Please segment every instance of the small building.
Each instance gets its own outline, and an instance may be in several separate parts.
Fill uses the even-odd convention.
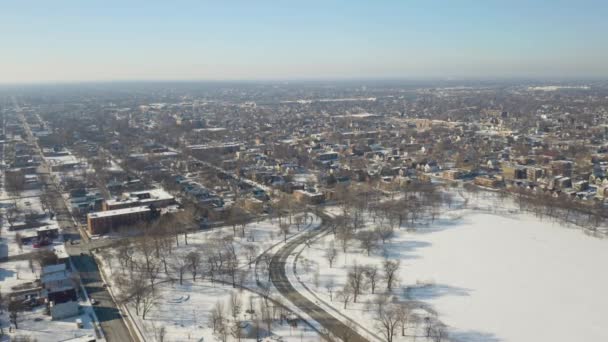
[[[43,239],[52,240],[56,239],[59,235],[59,228],[56,226],[46,226],[36,229],[36,233],[39,240]]]
[[[502,170],[504,178],[508,180],[525,179],[527,175],[526,174],[526,170],[523,166],[515,165],[508,163],[502,165]]]
[[[324,202],[325,200],[325,195],[322,193],[318,192],[312,193],[307,191],[301,190],[297,190],[293,192],[294,198],[298,201],[302,203],[309,204],[319,204]]]
[[[262,211],[264,206],[264,202],[258,199],[254,198],[246,198],[244,201],[244,206],[247,210],[258,213]]]
[[[533,167],[529,167],[528,169],[527,167],[526,173],[527,179],[532,182],[536,182],[539,178],[543,177],[544,170],[541,168]]]
[[[477,176],[479,177],[475,177],[474,182],[477,185],[487,187],[495,188],[501,185],[502,183],[502,178],[500,178],[492,176]]]
[[[53,252],[57,258],[57,264],[61,263],[65,265],[67,269],[70,269],[69,255],[66,249],[65,245],[57,245],[53,247]]]
[[[42,294],[46,299],[52,319],[61,319],[73,316],[78,315],[78,294],[75,282],[71,277],[71,273],[67,270],[66,265],[62,264],[50,265],[43,267],[40,280],[43,288]]]
[[[582,180],[584,181],[580,181],[573,183],[573,188],[577,191],[585,191],[589,189],[589,183],[590,182]]]
[[[459,170],[445,170],[447,171],[443,171],[442,176],[444,179],[449,180],[456,180],[462,178],[462,172]]]

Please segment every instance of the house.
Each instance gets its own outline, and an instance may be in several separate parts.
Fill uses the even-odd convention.
[[[294,198],[301,203],[308,204],[319,204],[324,202],[325,200],[325,195],[322,193],[318,192],[314,192],[314,193],[302,190],[297,190],[293,192]]]
[[[446,170],[442,173],[442,177],[447,180],[456,180],[462,178],[463,174],[460,170]]]

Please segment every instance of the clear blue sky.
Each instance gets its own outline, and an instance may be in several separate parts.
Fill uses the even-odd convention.
[[[267,1],[255,0],[177,1],[7,0],[0,2],[0,83],[50,81],[176,79],[229,79],[394,78],[510,78],[514,77],[557,78],[583,77],[608,78],[608,1],[479,0],[323,1]]]

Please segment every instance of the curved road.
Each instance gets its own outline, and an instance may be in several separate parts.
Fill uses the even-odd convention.
[[[333,335],[341,339],[346,342],[367,342],[368,340],[363,337],[350,327],[346,325],[309,299],[295,290],[288,278],[286,274],[286,261],[296,248],[307,240],[315,236],[323,233],[327,227],[327,218],[323,218],[323,222],[320,228],[298,236],[290,241],[272,256],[270,267],[270,273],[271,281],[281,294],[292,302],[296,306],[320,324]]]

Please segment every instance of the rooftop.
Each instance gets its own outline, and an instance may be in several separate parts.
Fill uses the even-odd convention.
[[[113,210],[104,211],[92,213],[89,213],[88,216],[89,218],[93,218],[108,217],[112,216],[128,214],[130,213],[145,212],[150,211],[150,208],[147,206],[139,206],[137,207],[132,207]]]

